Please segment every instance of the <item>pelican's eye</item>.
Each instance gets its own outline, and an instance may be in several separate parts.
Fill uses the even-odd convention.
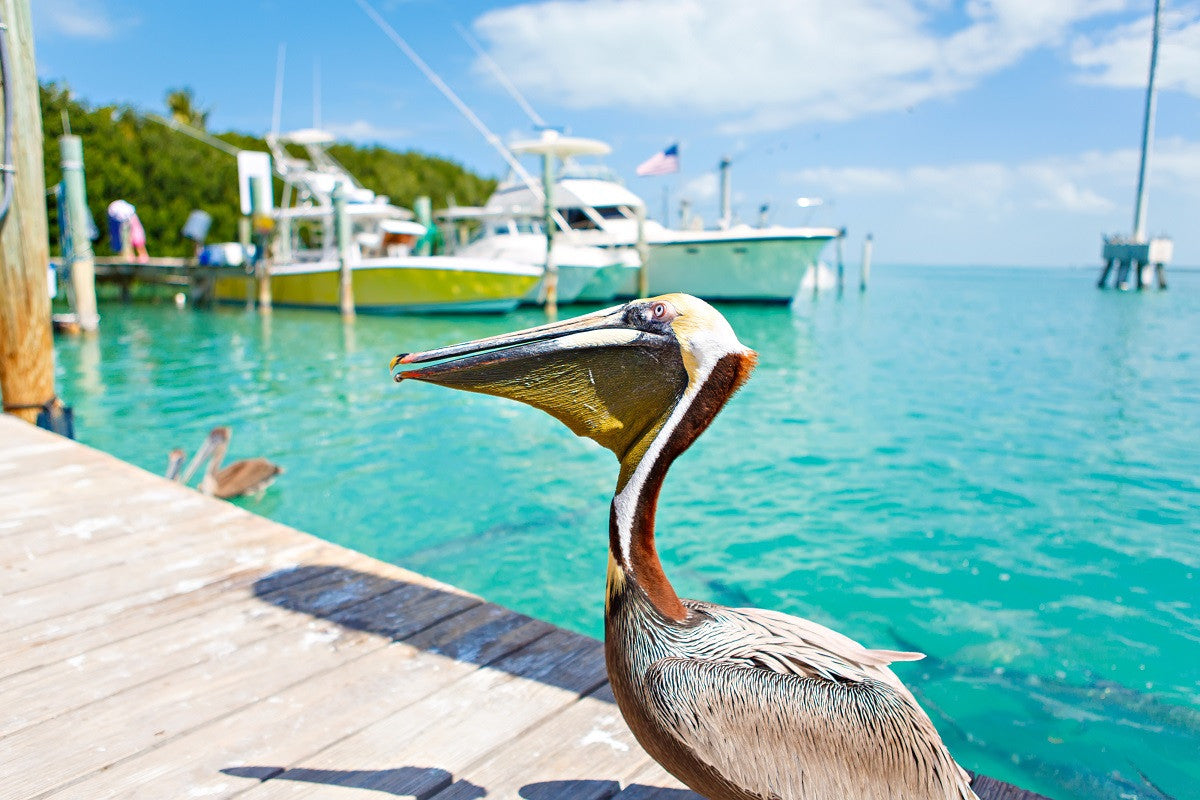
[[[657,302],[651,308],[651,319],[656,322],[668,322],[674,319],[678,315],[673,307],[666,303],[662,302]]]

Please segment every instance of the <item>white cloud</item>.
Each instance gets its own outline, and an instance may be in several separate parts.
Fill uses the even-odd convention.
[[[1130,24],[1090,37],[1080,36],[1072,43],[1071,54],[1073,63],[1084,71],[1081,80],[1087,84],[1123,88],[1143,88],[1147,81],[1152,22],[1152,16],[1147,16]],[[1179,90],[1200,98],[1200,5],[1193,3],[1163,11],[1157,78],[1159,88]]]
[[[118,24],[101,0],[37,0],[32,7],[36,31],[40,32],[47,31],[74,38],[104,39],[112,38],[118,30]],[[123,25],[136,24],[135,20],[126,20]]]
[[[329,124],[324,127],[337,138],[361,142],[381,142],[409,137],[412,133],[408,129],[380,127],[364,119],[359,119],[348,123]]]
[[[1075,156],[1040,159],[1013,165],[990,162],[968,163],[944,166],[918,166],[901,169],[865,167],[808,169],[790,176],[805,190],[843,199],[858,198],[894,199],[898,204],[915,202],[928,209],[930,214],[944,219],[965,217],[999,219],[1015,216],[1023,209],[1078,215],[1103,216],[1131,205],[1138,155],[1134,149],[1105,152],[1089,152]],[[1157,143],[1151,162],[1150,195],[1165,191],[1200,198],[1200,142],[1171,139]]]
[[[626,107],[643,110],[691,111],[723,118],[722,133],[783,128],[807,120],[843,120],[904,107],[963,91],[985,76],[1010,65],[1034,48],[1061,43],[1079,21],[1124,7],[1126,0],[971,0],[959,14],[939,0],[742,0],[647,0],[635,3],[617,0],[547,1],[494,10],[479,18],[474,25],[493,57],[519,86],[531,94],[574,108]]]
[[[681,195],[693,201],[702,201],[716,197],[719,186],[718,175],[714,172],[708,172],[690,180],[682,187]]]

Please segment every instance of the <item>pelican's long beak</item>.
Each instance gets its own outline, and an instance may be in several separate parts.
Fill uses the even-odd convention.
[[[504,352],[507,359],[546,350],[546,343],[572,335],[591,334],[607,330],[620,329],[624,306],[617,306],[578,317],[495,336],[426,351],[400,354],[391,359],[390,369],[394,371],[397,366],[460,358],[464,356]],[[425,379],[440,372],[439,368],[449,364],[425,369],[396,373],[393,378],[398,382],[411,378]],[[469,360],[451,362],[456,370],[472,366],[476,362]],[[565,344],[582,345],[588,336]],[[604,336],[592,336],[592,340],[602,340]]]
[[[678,400],[687,383],[677,340],[671,334],[642,328],[626,313],[629,306],[618,306],[568,320],[437,349],[397,355],[390,366],[437,362],[421,368],[395,373],[396,382],[412,379],[469,391],[511,398],[544,410],[567,424],[578,435],[591,437],[622,457],[634,440]]]

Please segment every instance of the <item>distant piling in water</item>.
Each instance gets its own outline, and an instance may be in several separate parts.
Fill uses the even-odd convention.
[[[860,292],[866,290],[869,282],[873,245],[873,236],[869,232],[864,239],[860,269]]]
[[[846,232],[844,228],[839,231],[836,242],[837,291],[839,296],[843,293],[844,287],[844,268],[843,245]]]
[[[639,260],[638,287],[638,297],[647,299],[649,291],[650,250],[647,242],[645,229],[646,215],[644,206],[639,206],[635,209],[637,229],[635,247]]]
[[[258,292],[258,302],[260,313],[271,313],[273,304],[267,246],[273,227],[273,220],[270,215],[272,190],[270,176],[256,175],[250,179],[251,218],[256,247],[255,258],[255,273]]]
[[[346,206],[347,185],[339,180],[334,186],[332,192],[335,243],[339,267],[339,309],[343,319],[352,320],[355,315],[355,304],[352,280],[351,249],[353,241],[350,221]]]
[[[82,139],[77,135],[65,134],[59,138],[66,219],[59,222],[68,229],[70,245],[69,265],[73,295],[73,304],[79,327],[84,333],[95,333],[100,328],[95,287],[95,263],[88,223],[90,216],[86,199],[85,176]],[[63,253],[64,267],[69,253]]]

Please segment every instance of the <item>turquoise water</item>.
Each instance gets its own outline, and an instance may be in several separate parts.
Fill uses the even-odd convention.
[[[1093,271],[877,267],[870,293],[805,300],[793,308],[723,307],[740,338],[761,353],[756,376],[669,474],[660,505],[660,547],[669,574],[682,594],[730,604],[776,608],[815,619],[872,646],[914,648],[930,655],[924,662],[899,665],[961,764],[1060,799],[1197,797],[1200,777],[1200,274],[1175,272],[1170,292],[1138,295],[1096,291]],[[500,317],[362,318],[348,328],[333,314],[277,310],[269,319],[238,309],[193,312],[164,305],[104,305],[100,341],[57,340],[59,392],[75,407],[79,440],[157,472],[175,445],[193,449],[215,423],[233,426],[232,458],[267,455],[288,470],[261,499],[238,502],[261,514],[469,589],[502,604],[582,632],[600,636],[608,508],[617,467],[612,455],[541,413],[507,401],[388,379],[390,356],[542,322],[535,310]]]

